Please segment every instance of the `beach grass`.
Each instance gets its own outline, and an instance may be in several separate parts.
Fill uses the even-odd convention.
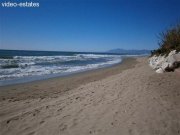
[[[154,49],[151,53],[151,55],[165,55],[169,54],[172,50],[177,50],[175,51],[180,52],[180,23],[170,28],[165,31],[160,33],[159,36],[159,48],[155,50]]]

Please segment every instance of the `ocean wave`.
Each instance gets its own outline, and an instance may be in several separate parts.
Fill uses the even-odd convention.
[[[101,58],[114,57],[122,57],[119,55],[107,55],[103,54],[105,55],[101,54],[102,55],[96,54],[78,54],[75,56],[77,56],[85,58]]]
[[[120,63],[122,59],[120,55],[115,55],[89,54],[75,54],[71,56],[14,56],[13,59],[0,59],[0,80],[5,80],[19,78],[31,76],[36,76],[52,74],[70,73],[94,69],[106,66],[118,63]]]
[[[0,59],[13,59],[13,56],[0,56]]]
[[[76,66],[72,68],[70,68],[64,72],[70,72],[83,71],[91,69],[94,69],[102,67],[109,65],[115,64],[118,63],[119,63],[123,60],[121,59],[118,60],[110,61],[102,63],[96,64],[89,64],[85,66]]]

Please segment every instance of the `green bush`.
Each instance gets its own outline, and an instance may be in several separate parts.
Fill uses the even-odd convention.
[[[175,50],[178,52],[180,52],[180,24],[177,25],[169,29],[164,32],[160,33],[160,36],[159,49],[151,51],[151,55],[168,55],[170,51]]]

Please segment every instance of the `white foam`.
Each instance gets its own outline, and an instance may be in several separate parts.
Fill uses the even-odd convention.
[[[15,62],[20,66],[17,68],[10,68],[4,69],[0,68],[0,80],[5,80],[9,79],[20,78],[30,76],[36,76],[52,74],[67,73],[71,73],[76,72],[89,70],[98,68],[114,64],[122,62],[120,61],[122,60],[120,55],[110,55],[92,54],[76,54],[78,55],[68,56],[15,56],[14,59],[8,60],[0,60],[0,66],[4,64],[7,64]],[[93,59],[94,60],[98,59],[101,58],[105,59],[105,61],[93,64],[71,65],[64,65],[62,64],[58,65],[54,65],[50,63],[52,63],[76,60],[81,61],[85,61],[89,59]],[[47,65],[41,65],[41,63],[45,63],[46,62],[49,64]]]

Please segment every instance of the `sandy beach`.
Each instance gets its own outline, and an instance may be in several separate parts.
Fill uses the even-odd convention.
[[[161,74],[156,73],[148,66],[148,57],[142,57],[140,58],[129,58],[123,61],[122,64],[116,65],[112,67],[90,71],[69,76],[15,85],[0,87],[0,134],[3,135],[87,135],[91,134],[98,135],[180,135],[180,76],[179,72],[172,72]]]

